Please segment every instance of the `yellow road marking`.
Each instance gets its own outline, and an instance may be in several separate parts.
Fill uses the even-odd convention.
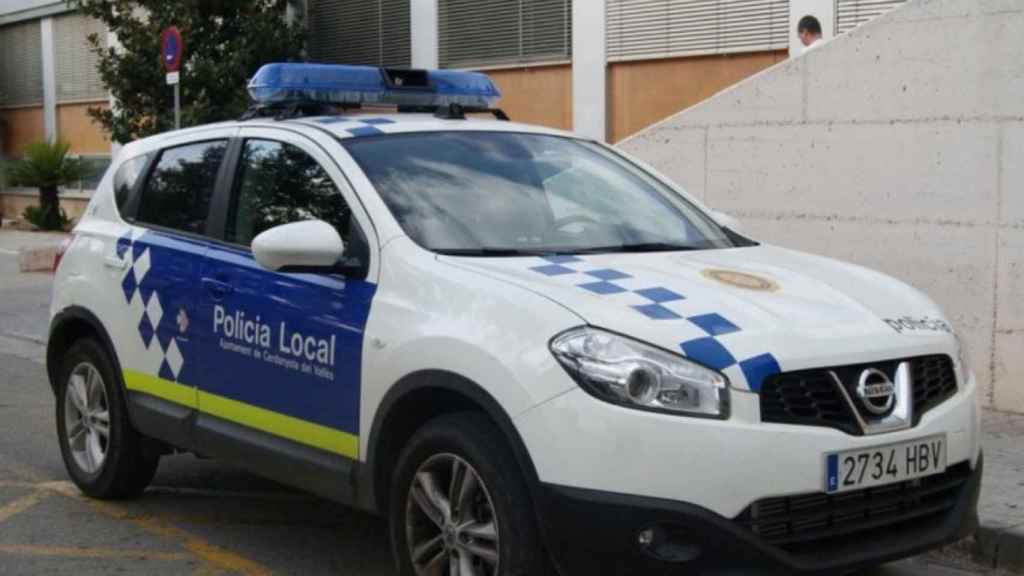
[[[0,507],[0,523],[4,522],[16,515],[34,506],[50,495],[42,491],[36,491],[6,504]]]
[[[147,550],[114,549],[108,548],[52,546],[42,545],[0,545],[0,554],[32,556],[107,559],[157,560],[168,561],[191,560],[194,556],[181,552],[171,552]]]
[[[248,576],[268,576],[273,573],[264,566],[256,562],[210,543],[162,520],[145,514],[134,513],[122,505],[85,498],[71,482],[48,482],[39,486],[72,498],[87,502],[98,511],[111,518],[129,521],[151,533],[174,541],[194,555],[215,568]]]

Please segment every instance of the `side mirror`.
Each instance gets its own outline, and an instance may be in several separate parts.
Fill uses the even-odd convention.
[[[262,267],[275,271],[304,271],[331,268],[338,264],[344,252],[344,245],[336,229],[326,222],[319,220],[307,220],[276,226],[257,235],[252,242],[252,249],[256,260]]]
[[[718,224],[735,232],[739,232],[740,221],[734,217],[726,213],[715,210],[709,210],[710,215]]]

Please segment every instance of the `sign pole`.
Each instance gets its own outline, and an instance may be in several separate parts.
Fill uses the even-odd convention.
[[[181,35],[175,26],[171,26],[163,31],[161,37],[161,63],[166,73],[167,84],[173,86],[174,115],[175,131],[181,128],[180,115],[180,68],[183,51],[183,43]]]
[[[173,87],[174,95],[174,108],[175,128],[176,130],[180,129],[180,83],[175,83]]]

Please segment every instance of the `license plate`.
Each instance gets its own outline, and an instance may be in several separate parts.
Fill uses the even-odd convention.
[[[826,454],[826,492],[836,493],[910,480],[944,472],[947,466],[946,439],[945,435],[937,435],[920,439],[883,446]]]

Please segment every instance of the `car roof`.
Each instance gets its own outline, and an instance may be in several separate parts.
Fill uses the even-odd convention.
[[[463,119],[452,119],[438,118],[432,114],[424,113],[375,114],[371,112],[312,117],[280,121],[290,126],[300,124],[328,131],[337,138],[346,139],[374,135],[419,132],[458,131],[491,131],[514,132],[572,136],[570,133],[545,127],[486,118],[470,117]]]
[[[580,137],[569,132],[541,126],[472,116],[462,119],[444,119],[428,113],[375,113],[371,111],[361,111],[357,113],[277,119],[272,117],[261,117],[252,119],[221,122],[161,133],[126,144],[123,150],[125,158],[140,152],[147,152],[161,147],[164,143],[172,140],[177,144],[190,135],[194,135],[197,139],[205,138],[211,129],[253,126],[268,127],[283,127],[295,130],[308,130],[313,129],[327,133],[340,140],[376,135],[421,132],[456,131],[490,131],[541,134],[569,137]]]

